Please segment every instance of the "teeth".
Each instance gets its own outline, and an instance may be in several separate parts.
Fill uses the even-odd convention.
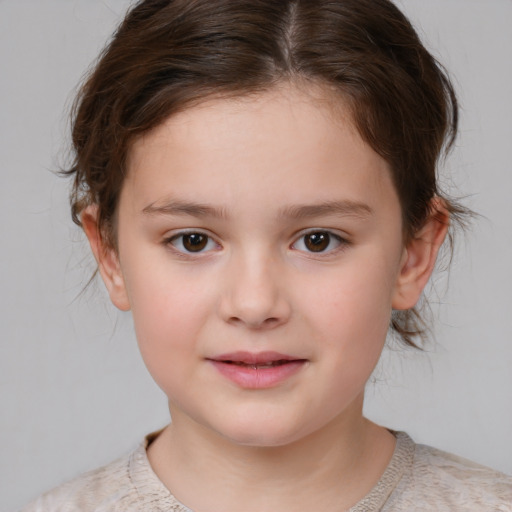
[[[255,370],[260,369],[266,369],[274,367],[283,364],[283,361],[271,361],[259,363],[247,363],[234,361],[230,364],[234,364],[239,366],[248,367]]]
[[[250,365],[252,369],[256,370],[257,369],[266,369],[274,367],[282,364],[282,362],[280,361],[268,361],[270,362],[259,363]]]

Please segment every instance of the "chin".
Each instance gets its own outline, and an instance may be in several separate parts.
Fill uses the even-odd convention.
[[[310,432],[306,431],[303,425],[298,425],[294,422],[281,420],[274,418],[261,418],[256,419],[249,417],[242,420],[230,422],[229,425],[216,426],[215,431],[225,439],[234,444],[241,446],[260,448],[282,447],[293,443],[308,435]]]

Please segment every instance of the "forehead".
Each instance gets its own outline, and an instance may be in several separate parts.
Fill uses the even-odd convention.
[[[290,201],[306,203],[311,196],[318,201],[333,200],[333,187],[341,194],[357,196],[378,195],[384,187],[392,187],[387,163],[362,140],[354,126],[348,109],[340,99],[336,99],[320,88],[300,88],[289,84],[260,94],[241,98],[211,99],[171,117],[161,125],[137,139],[130,150],[126,185],[135,189],[140,200],[147,203],[155,201],[155,194],[194,194],[209,202],[214,195],[219,201],[246,194],[248,198],[257,194],[269,196],[283,204],[290,195]]]
[[[142,135],[133,142],[129,153],[130,163],[134,163],[134,158],[141,148],[148,145],[169,144],[170,138],[182,152],[191,146],[207,149],[219,149],[221,144],[235,142],[238,134],[238,141],[247,144],[250,135],[255,145],[264,139],[266,134],[272,133],[272,139],[279,133],[280,136],[275,145],[286,149],[285,140],[308,138],[313,142],[326,128],[329,132],[332,124],[336,124],[345,131],[350,131],[354,138],[359,138],[344,100],[339,93],[329,90],[327,86],[309,85],[294,82],[281,84],[264,92],[232,97],[221,97],[213,95],[171,116],[162,124]]]

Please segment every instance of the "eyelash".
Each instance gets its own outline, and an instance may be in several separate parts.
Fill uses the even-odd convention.
[[[205,251],[204,248],[213,243],[217,249],[221,246],[209,235],[201,231],[195,230],[183,231],[166,238],[163,242],[165,246],[173,248],[171,249],[181,256],[188,257],[202,254],[206,252],[210,252],[212,248]],[[184,240],[187,236],[191,237],[194,236],[203,237],[206,241],[204,246],[197,251],[189,251],[184,246]],[[178,247],[179,244],[181,248]]]
[[[344,249],[351,244],[347,239],[338,234],[326,229],[311,229],[306,232],[302,232],[295,242],[291,245],[291,249],[301,242],[305,247],[305,240],[307,236],[320,235],[327,236],[327,242],[329,247],[335,240],[336,247],[326,250],[321,250],[317,251],[305,249],[301,251],[311,255],[325,256],[338,253],[340,251]],[[321,244],[322,240],[319,241]]]
[[[311,255],[318,255],[318,256],[335,254],[350,245],[350,242],[345,238],[329,230],[323,229],[313,229],[306,232],[302,232],[298,238],[289,247]],[[177,233],[164,239],[163,244],[168,247],[170,246],[178,255],[185,257],[198,256],[212,251],[221,247],[210,235],[201,231],[192,230]],[[306,237],[316,235],[321,235],[320,239],[315,243],[319,243],[320,251],[308,250],[305,244]],[[184,240],[187,236],[191,237],[196,236],[200,238],[196,241],[199,248],[197,251],[187,250],[184,244]],[[320,245],[325,240],[325,236],[327,237],[327,250],[321,248]],[[302,242],[305,249],[297,249],[296,246]],[[335,241],[336,247],[329,249],[328,248]],[[201,241],[205,244],[201,248]],[[212,243],[214,247],[208,248]]]

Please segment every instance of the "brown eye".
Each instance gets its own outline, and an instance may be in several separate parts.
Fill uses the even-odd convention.
[[[183,236],[183,246],[187,251],[192,252],[198,252],[203,250],[206,246],[208,241],[208,237],[199,233],[188,234]]]
[[[312,252],[323,252],[328,248],[331,241],[331,237],[329,233],[325,232],[314,232],[304,236],[304,244],[307,249]]]
[[[173,246],[177,251],[183,253],[197,253],[206,252],[214,249],[218,246],[212,238],[205,234],[198,232],[190,232],[188,233],[184,233],[178,234],[169,239],[165,243]]]
[[[349,242],[337,234],[327,231],[317,230],[319,231],[311,231],[308,233],[304,234],[292,245],[292,249],[308,253],[330,253],[349,244]]]

